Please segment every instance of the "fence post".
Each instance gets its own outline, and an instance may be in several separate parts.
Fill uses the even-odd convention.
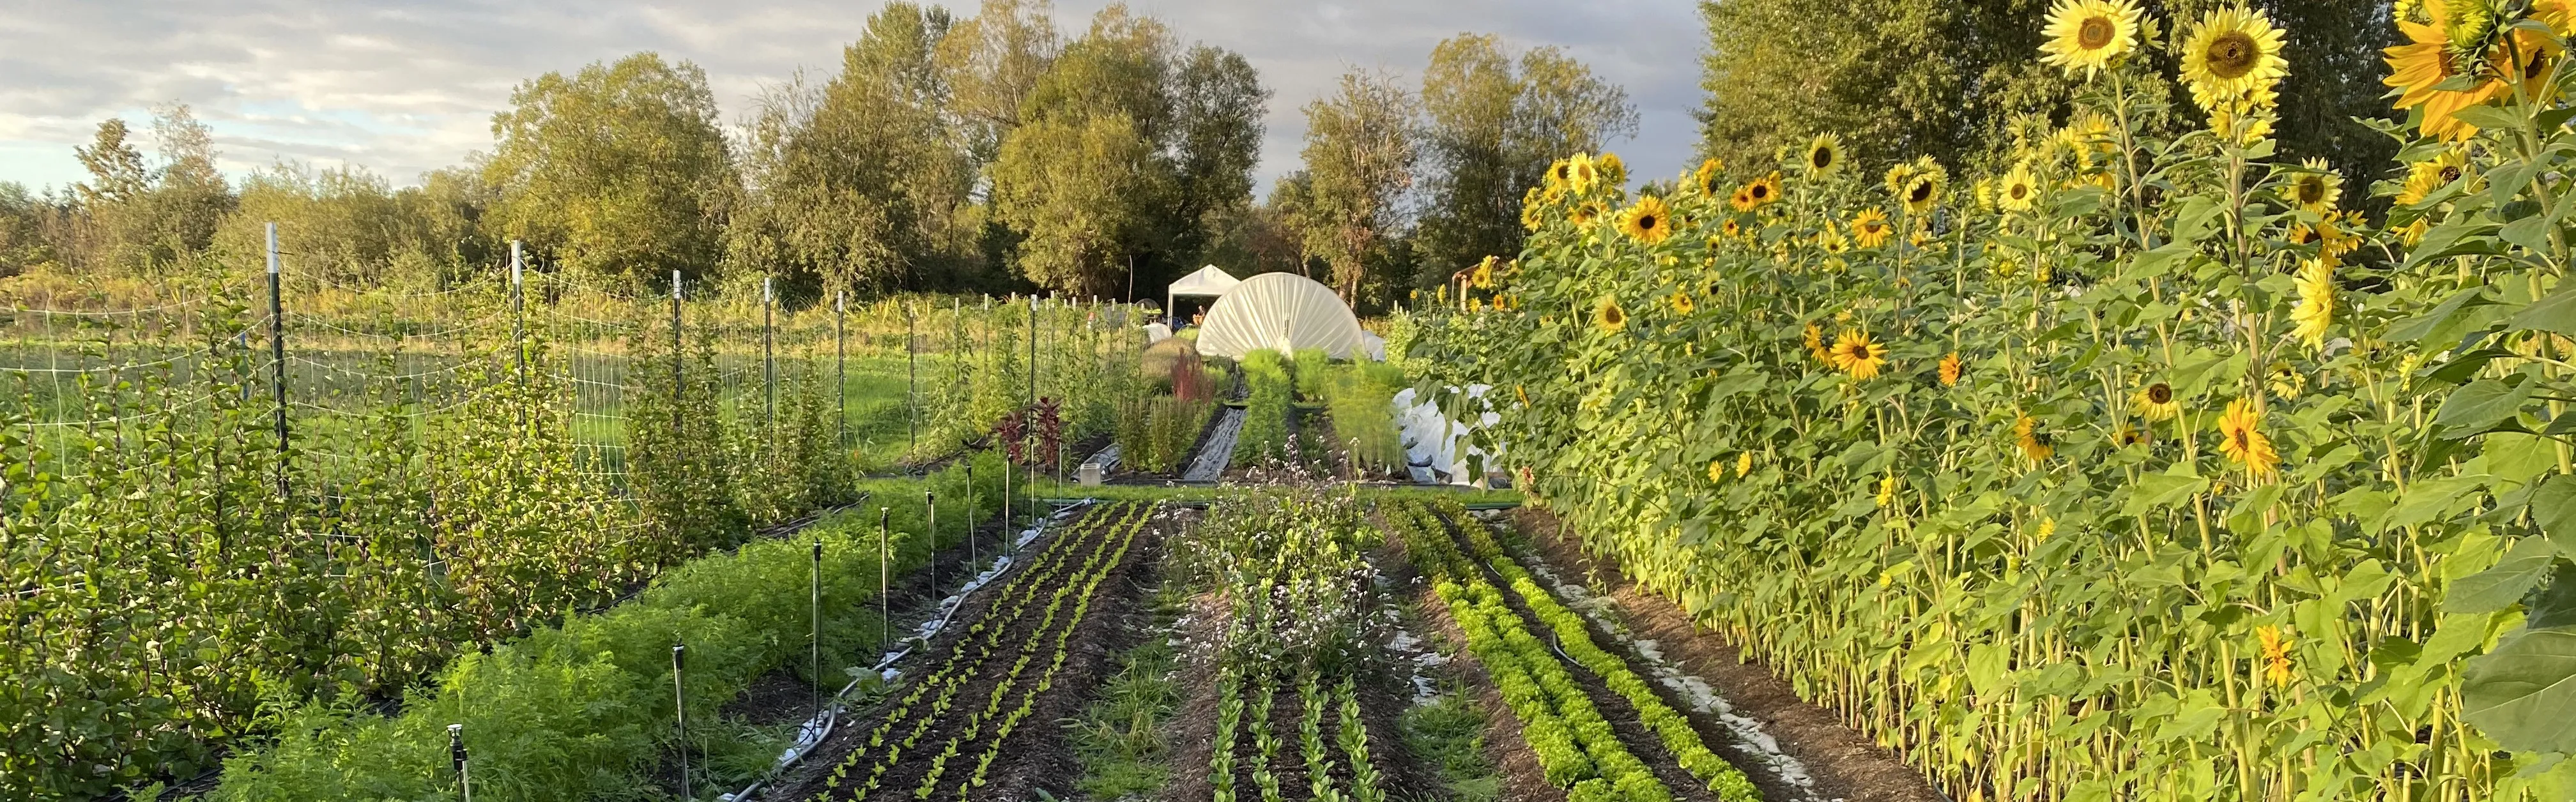
[[[880,536],[880,579],[881,627],[880,648],[891,644],[890,583],[889,579],[890,563],[890,507],[881,507]]]
[[[523,386],[526,382],[527,367],[524,319],[524,290],[522,241],[514,239],[510,244],[510,265],[511,301],[514,318],[513,331],[513,342],[519,381]]]
[[[282,275],[276,222],[268,222],[265,227],[266,239],[266,259],[271,317],[272,376],[275,405],[275,425],[279,461],[276,481],[281,502],[289,495],[289,440],[288,407],[283,340]]]
[[[682,799],[693,799],[688,766],[688,745],[686,737],[685,691],[683,679],[685,646],[676,640],[672,650],[672,663],[675,693],[675,721],[679,739],[677,750],[680,766],[680,791]]]
[[[940,586],[937,580],[937,537],[935,495],[934,491],[925,490],[926,530],[928,534],[929,554],[928,565],[931,592],[934,598]]]
[[[775,294],[772,277],[764,277],[763,284],[764,340],[764,424],[774,428],[775,422],[774,323]]]
[[[918,377],[916,337],[916,322],[914,310],[908,300],[902,303],[907,324],[906,350],[908,367],[907,410],[911,449],[918,451],[918,410],[917,393]]]
[[[976,531],[978,520],[975,514],[976,506],[976,489],[973,476],[973,455],[969,454],[964,458],[967,494],[966,532],[970,554],[970,565],[980,566],[981,562],[976,543]]]
[[[848,448],[847,427],[846,344],[845,326],[846,308],[846,290],[836,290],[835,299],[836,394],[838,414],[836,432],[836,444],[845,454]]]
[[[450,745],[452,764],[459,780],[462,802],[471,802],[470,777],[468,753],[461,739],[463,727],[462,723],[451,723],[447,728],[450,739]]]
[[[822,569],[823,543],[818,537],[812,543],[811,604],[810,612],[811,619],[810,645],[811,672],[809,693],[818,717],[823,712],[820,698],[820,689],[824,680],[820,668],[820,609],[821,591],[820,576]]]
[[[681,270],[673,269],[671,279],[671,323],[674,369],[674,394],[672,400],[672,434],[675,444],[683,441],[681,427],[683,422],[684,370],[684,342],[682,326],[683,280]]]

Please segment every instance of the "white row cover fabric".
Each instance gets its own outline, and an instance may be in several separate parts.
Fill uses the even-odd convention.
[[[1287,354],[1306,348],[1322,349],[1334,359],[1351,359],[1355,353],[1364,353],[1363,332],[1353,311],[1326,286],[1292,273],[1265,273],[1246,280],[1219,298],[1207,313],[1196,345],[1202,354],[1239,358],[1254,350],[1268,348]]]
[[[1492,387],[1474,383],[1464,391],[1470,411],[1475,413],[1473,422],[1452,421],[1443,414],[1438,403],[1432,400],[1416,402],[1416,390],[1409,388],[1398,392],[1391,400],[1403,440],[1412,477],[1417,483],[1474,485],[1482,483],[1484,477],[1473,473],[1472,457],[1482,457],[1490,469],[1500,453],[1488,453],[1481,447],[1464,442],[1471,431],[1499,424],[1500,416],[1485,397]],[[1453,395],[1461,392],[1458,387],[1450,386],[1444,389]]]
[[[1148,324],[1143,327],[1148,339],[1148,345],[1158,343],[1173,336],[1171,328],[1163,323],[1158,322]]]

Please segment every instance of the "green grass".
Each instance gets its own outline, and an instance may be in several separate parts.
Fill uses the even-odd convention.
[[[1121,656],[1119,672],[1104,683],[1099,695],[1067,729],[1083,773],[1075,786],[1085,797],[1096,800],[1116,800],[1132,795],[1151,796],[1169,784],[1173,773],[1168,761],[1171,746],[1166,728],[1180,700],[1181,690],[1174,678],[1181,656],[1163,632],[1179,615],[1186,601],[1173,585],[1152,598],[1154,619],[1143,641]]]

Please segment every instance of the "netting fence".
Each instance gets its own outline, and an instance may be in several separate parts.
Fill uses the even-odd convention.
[[[0,296],[0,605],[9,627],[0,680],[0,798],[93,794],[147,776],[183,776],[208,764],[225,736],[253,725],[262,699],[386,698],[473,642],[509,636],[575,608],[607,604],[673,562],[746,539],[759,529],[847,499],[852,479],[994,445],[993,423],[1041,396],[1061,404],[1072,437],[1103,431],[1133,380],[1141,313],[1122,305],[1057,300],[935,297],[784,299],[763,280],[716,287],[691,279],[648,287],[534,267],[490,269],[428,289],[350,286],[281,254],[275,261],[159,277],[11,282]]]

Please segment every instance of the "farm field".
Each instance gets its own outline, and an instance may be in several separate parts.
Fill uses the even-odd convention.
[[[467,268],[462,249],[376,285],[298,263],[252,270],[233,242],[89,274],[53,263],[0,281],[0,800],[771,802],[2568,802],[2576,792],[2576,110],[2576,0],[2415,0],[2348,13],[2319,5],[2059,0],[2018,10],[1934,4],[1874,24],[1894,42],[2029,51],[1953,75],[1892,63],[1888,87],[1783,83],[1744,53],[1708,53],[1700,147],[1676,175],[1644,176],[1600,144],[1639,124],[1625,96],[1553,45],[1509,53],[1497,35],[1444,40],[1419,91],[1358,70],[1309,106],[1308,165],[1245,202],[1262,137],[1190,117],[1257,114],[1270,97],[1247,61],[1114,7],[1059,43],[1048,8],[993,2],[972,18],[892,3],[826,87],[779,86],[738,138],[700,138],[707,160],[761,173],[672,218],[696,273],[531,224],[546,260]],[[1790,0],[1700,3],[1714,42],[1877,53],[1815,37]],[[1223,296],[1136,283],[1204,255],[1266,266]],[[1091,293],[1124,284],[1124,297],[1211,298],[1200,326]],[[1965,111],[1851,106],[1847,94],[1917,100],[1960,82]],[[1065,114],[1124,80],[1152,113]],[[620,67],[700,96],[704,75],[640,56]],[[112,214],[32,232],[74,244],[118,234]],[[2367,16],[2386,44],[2369,46],[2333,15]],[[1463,137],[1467,117],[1533,130]],[[87,185],[47,209],[113,200]],[[1040,191],[1087,170],[1083,194]]]

